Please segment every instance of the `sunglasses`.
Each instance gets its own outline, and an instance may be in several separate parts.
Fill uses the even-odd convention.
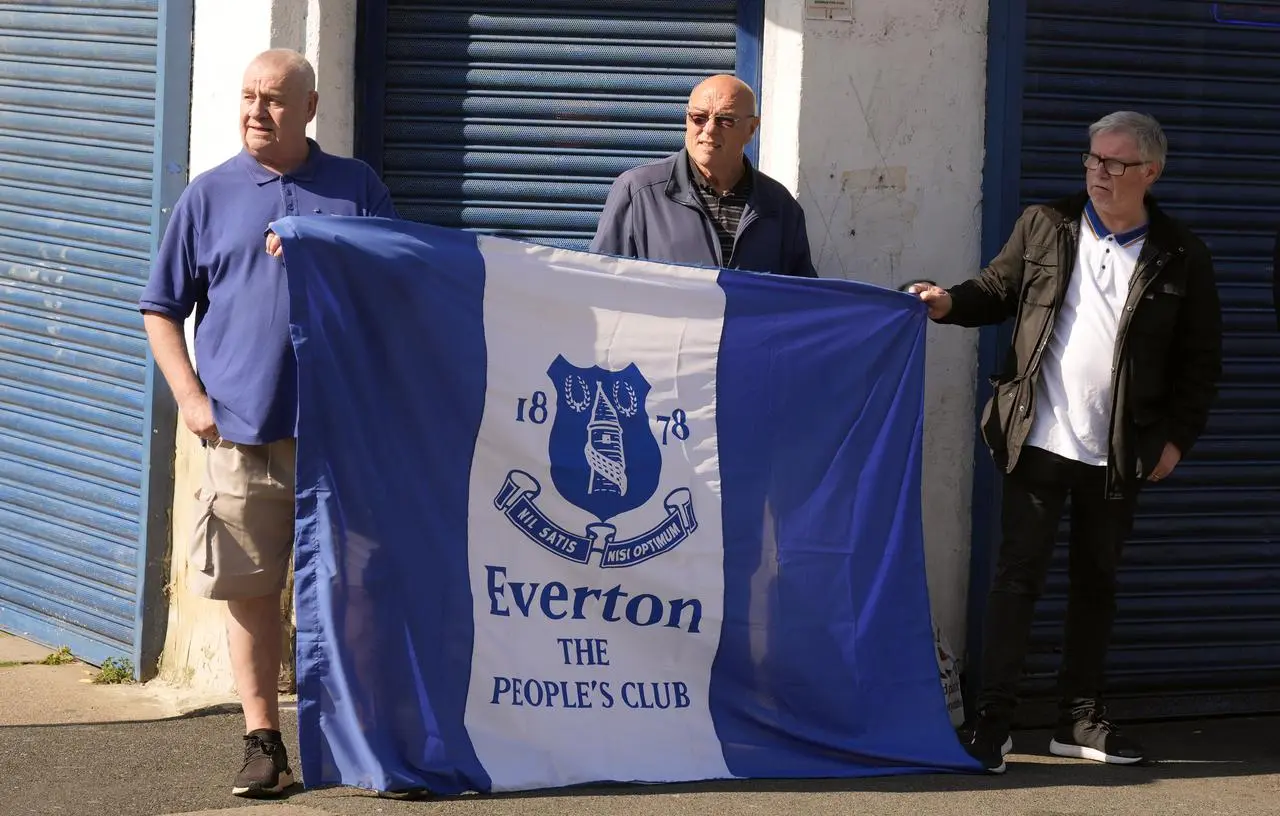
[[[686,117],[688,121],[698,128],[704,128],[709,121],[714,119],[716,126],[722,129],[734,129],[739,122],[755,117],[739,117],[724,115],[718,115],[712,116],[705,113],[690,111],[686,111]]]

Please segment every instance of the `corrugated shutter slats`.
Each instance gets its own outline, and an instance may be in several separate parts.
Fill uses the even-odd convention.
[[[661,0],[513,3],[509,2],[439,3],[392,0],[388,8],[385,38],[384,132],[378,158],[400,214],[410,219],[578,248],[588,245],[612,180],[622,171],[678,150],[682,143],[684,105],[691,87],[706,75],[734,70],[736,51],[736,3],[717,0],[692,5]]]
[[[1119,610],[1111,653],[1110,686],[1116,695],[1145,696],[1206,694],[1207,706],[1230,711],[1228,695],[1274,690],[1280,682],[1280,465],[1280,341],[1271,300],[1270,253],[1280,216],[1280,30],[1215,23],[1214,3],[1158,0],[1117,4],[1100,0],[1029,0],[1023,105],[1021,193],[1024,205],[1081,189],[1080,158],[1088,124],[1112,110],[1128,108],[1149,112],[1164,124],[1172,148],[1167,171],[1154,190],[1164,206],[1206,240],[1214,255],[1223,307],[1225,335],[1224,381],[1208,429],[1193,453],[1169,482],[1143,492],[1135,532],[1123,558]],[[1065,612],[1066,548],[1060,546],[1035,628],[1027,689],[1032,696],[1052,697]]]
[[[68,645],[89,660],[132,656],[135,642],[147,359],[136,301],[148,270],[151,242],[158,18],[158,0],[114,0],[108,3],[0,3],[0,623],[9,630]]]

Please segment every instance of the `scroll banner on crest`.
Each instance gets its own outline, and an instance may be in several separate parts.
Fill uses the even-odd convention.
[[[512,791],[601,782],[670,782],[709,779],[835,777],[979,770],[954,737],[939,679],[925,582],[920,491],[925,314],[921,303],[902,293],[844,281],[794,279],[603,257],[393,220],[302,216],[273,224],[283,241],[299,380],[296,587],[300,754],[306,785],[346,784],[386,791]]]

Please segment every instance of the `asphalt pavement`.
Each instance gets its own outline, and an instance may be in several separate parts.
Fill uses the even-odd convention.
[[[977,814],[1032,816],[1101,816],[1105,814],[1280,816],[1280,716],[1133,724],[1126,729],[1146,744],[1156,760],[1134,768],[1049,757],[1047,731],[1017,731],[1008,773],[1004,776],[928,775],[851,780],[745,781],[643,786],[601,786],[500,795],[470,795],[409,802],[390,800],[353,788],[305,790],[299,785],[279,801],[263,803],[231,797],[229,785],[242,757],[242,717],[232,700],[193,700],[181,690],[155,686],[105,686],[89,683],[93,670],[82,664],[38,665],[49,650],[0,635],[0,816],[159,816],[225,813],[230,809],[264,807],[262,816],[354,816],[358,814],[469,816],[591,816],[602,814],[661,816],[708,816],[726,814],[917,816]],[[286,709],[283,728],[296,761],[296,716]]]
[[[1280,718],[1242,718],[1136,725],[1128,729],[1156,751],[1160,760],[1142,767],[1114,767],[1047,757],[1047,732],[1017,732],[1008,773],[1001,777],[934,775],[851,780],[753,781],[651,786],[608,786],[493,796],[470,795],[412,802],[388,800],[357,789],[295,790],[279,802],[259,803],[232,797],[228,788],[241,756],[241,722],[238,712],[149,721],[0,727],[0,812],[6,814],[57,814],[61,816],[157,816],[249,807],[269,807],[268,816],[334,816],[350,814],[430,814],[504,816],[627,814],[694,816],[717,814],[858,814],[866,816],[928,816],[932,814],[1024,814],[1028,816],[1080,816],[1100,814],[1165,814],[1258,816],[1280,814]],[[288,711],[284,729],[295,734],[295,717]]]

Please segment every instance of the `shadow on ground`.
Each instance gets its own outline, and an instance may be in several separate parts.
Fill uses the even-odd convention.
[[[534,814],[785,812],[789,816],[830,812],[830,808],[856,801],[858,814],[927,814],[937,803],[967,801],[964,812],[1003,812],[991,802],[1007,802],[1007,813],[1070,814],[1161,812],[1173,802],[1190,801],[1191,814],[1200,795],[1234,814],[1280,812],[1280,718],[1235,718],[1192,722],[1167,722],[1131,726],[1128,731],[1146,743],[1156,761],[1127,768],[1048,757],[1049,732],[1019,732],[1006,776],[920,775],[844,780],[762,780],[665,785],[604,785],[521,793],[438,798],[419,802],[390,801],[350,787],[290,792],[289,803],[319,814],[432,813]],[[229,784],[242,755],[240,714],[216,709],[193,716],[158,721],[0,727],[0,789],[5,813],[70,815],[111,813],[153,816],[256,804],[229,796]],[[296,719],[289,711],[285,725],[289,745],[296,745]]]

